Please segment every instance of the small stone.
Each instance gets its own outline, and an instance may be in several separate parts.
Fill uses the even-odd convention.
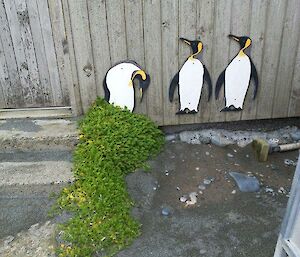
[[[208,252],[204,249],[201,249],[200,252],[201,256],[202,255],[206,253]]]
[[[180,196],[180,201],[184,203],[187,201],[187,197],[186,196],[182,196],[181,198]]]
[[[250,177],[247,175],[237,172],[229,172],[230,176],[234,179],[239,188],[241,192],[258,192],[260,187],[259,182],[256,177],[252,176],[253,177]]]
[[[165,136],[166,141],[171,141],[176,140],[176,136],[178,135],[175,134],[170,134]]]
[[[297,131],[290,133],[291,137],[294,141],[299,141],[300,139],[300,132],[298,129]]]
[[[195,192],[193,192],[189,194],[190,200],[186,201],[186,206],[193,205],[197,203],[197,198],[198,194]]]
[[[195,170],[199,171],[201,169],[198,167],[196,167]]]
[[[201,184],[198,186],[199,191],[200,190],[205,190],[206,188],[206,186]]]
[[[211,154],[208,152],[204,153],[208,156]]]
[[[165,208],[162,208],[161,214],[164,216],[169,216],[171,213],[170,209],[167,207],[163,207]]]
[[[289,159],[285,159],[284,162],[287,166],[296,166],[297,164],[297,162],[292,161],[294,160]]]
[[[11,243],[14,239],[14,237],[12,236],[7,236],[4,241],[4,245],[7,245]]]
[[[153,187],[154,192],[156,189],[157,191],[157,187]]]
[[[274,193],[274,190],[272,188],[266,187],[265,190],[266,193]]]
[[[278,190],[278,193],[285,194],[287,193],[285,189],[282,187],[281,186]]]
[[[229,158],[233,158],[235,156],[233,154],[229,153],[227,153],[227,155]]]
[[[246,158],[249,158],[250,157],[249,154],[246,154]]]
[[[234,190],[230,193],[232,194],[236,194],[236,190]]]

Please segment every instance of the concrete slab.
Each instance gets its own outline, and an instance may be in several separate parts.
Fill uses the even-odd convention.
[[[7,185],[29,185],[40,184],[38,185],[47,184],[56,184],[64,182],[69,182],[74,180],[73,175],[71,171],[72,163],[67,161],[40,161],[38,162],[4,162],[0,163],[0,186]]]
[[[72,150],[78,141],[77,121],[72,119],[47,119],[43,120],[25,119],[12,119],[10,120],[0,122],[0,151],[6,151],[18,149],[21,150],[34,150],[49,149],[49,147],[63,150]]]

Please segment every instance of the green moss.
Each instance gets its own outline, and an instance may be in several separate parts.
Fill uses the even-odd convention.
[[[98,251],[103,251],[108,255],[112,255],[132,242],[140,234],[140,224],[130,216],[130,212],[133,205],[126,188],[125,179],[126,174],[146,165],[145,161],[159,152],[164,143],[163,133],[145,116],[131,113],[108,104],[99,98],[80,122],[80,123],[80,141],[74,153],[74,168],[75,182],[70,186],[64,189],[58,199],[56,209],[63,211],[70,211],[75,215],[65,224],[61,228],[64,232],[64,238],[67,244],[61,244],[57,250],[59,256],[70,256],[87,257]]]

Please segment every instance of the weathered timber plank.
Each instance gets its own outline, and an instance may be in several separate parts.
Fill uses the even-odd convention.
[[[151,76],[151,83],[148,89],[146,94],[147,102],[147,112],[150,118],[160,125],[164,125],[163,118],[163,112],[162,73],[162,48],[161,25],[161,0],[143,0],[144,26],[144,33],[145,55],[145,68]],[[168,98],[163,100],[168,101]]]

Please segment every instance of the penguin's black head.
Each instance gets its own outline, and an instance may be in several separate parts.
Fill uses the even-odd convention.
[[[203,47],[203,45],[201,41],[196,40],[192,41],[184,38],[180,38],[180,40],[181,40],[187,44],[191,46],[189,47],[191,47],[193,52],[193,56],[199,54],[201,51]]]
[[[241,48],[241,49],[245,49],[249,47],[251,44],[251,39],[249,37],[245,36],[240,36],[242,37],[235,36],[231,34],[229,35],[228,36],[228,37],[233,39],[239,43]]]
[[[142,100],[143,96],[143,94],[149,86],[150,82],[150,76],[142,70],[138,70],[138,71],[133,72],[132,77],[132,82],[134,79],[138,79],[139,83],[139,88],[141,100]]]

